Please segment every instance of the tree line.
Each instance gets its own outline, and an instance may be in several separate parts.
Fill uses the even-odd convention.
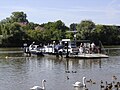
[[[12,12],[12,15],[9,17],[0,21],[0,46],[5,47],[16,47],[23,46],[24,43],[28,43],[29,44],[33,42],[34,41],[38,43],[49,43],[56,40],[57,41],[62,40],[60,39],[70,38],[71,40],[75,40],[73,39],[76,38],[76,40],[90,40],[96,42],[100,41],[104,44],[109,45],[116,45],[120,44],[120,26],[110,25],[95,25],[95,23],[93,21],[89,20],[83,20],[79,23],[72,23],[69,27],[64,24],[65,23],[60,20],[58,20],[54,22],[50,22],[41,24],[37,24],[33,22],[29,22],[28,18],[27,20],[27,15],[23,12]],[[74,31],[76,32],[71,32]]]

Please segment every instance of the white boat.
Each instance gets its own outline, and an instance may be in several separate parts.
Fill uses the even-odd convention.
[[[56,45],[55,44],[51,44],[46,46],[37,45],[36,46],[34,42],[28,47],[25,49],[25,53],[26,53],[39,56],[44,56],[53,55],[59,57],[57,56],[72,58],[87,58],[85,59],[90,58],[108,58],[109,56],[105,54],[107,53],[102,53],[102,51],[106,51],[102,49],[104,49],[103,46],[96,46],[88,40],[79,42],[81,43],[80,46],[76,45],[75,42],[70,41],[70,39],[62,39],[60,43]]]
[[[103,43],[99,42],[100,44],[98,46],[96,45],[92,42],[89,41],[91,40],[86,40],[78,41],[75,43],[79,42],[80,45],[78,46],[79,45],[75,44],[74,40],[73,42],[69,40],[71,39],[63,39],[61,43],[65,45],[63,45],[64,47],[61,51],[64,56],[64,57],[71,58],[83,58],[87,59],[94,58],[106,58],[110,57],[108,56],[106,51],[105,50],[105,49],[102,44]]]
[[[109,58],[109,56],[104,54],[96,53],[98,54],[83,54],[73,55],[69,55],[69,58],[73,58],[84,59],[92,59],[105,58]]]
[[[24,47],[24,53],[31,56],[32,55],[40,56],[44,56],[45,49],[41,46],[39,45],[34,45],[35,42],[33,42],[29,47],[25,46],[27,47]]]
[[[100,41],[98,46],[97,46],[92,42],[91,42],[88,40],[81,40],[83,41],[78,41],[80,44],[80,46],[77,46],[76,44],[76,48],[72,48],[72,54],[71,52],[68,56],[68,58],[76,58],[89,59],[93,59],[96,58],[94,59],[99,58],[106,58],[110,57],[108,56],[106,51],[105,50],[105,49]]]

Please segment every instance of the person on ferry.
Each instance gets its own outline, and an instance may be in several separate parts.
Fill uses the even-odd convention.
[[[83,52],[83,43],[81,43],[80,46],[79,51],[81,55]]]
[[[94,52],[95,46],[95,44],[93,42],[91,45],[92,52]]]

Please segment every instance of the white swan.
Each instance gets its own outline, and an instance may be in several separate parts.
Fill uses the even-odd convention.
[[[85,81],[85,79],[87,78],[83,77],[83,82],[82,83],[78,81],[73,84],[74,87],[85,87],[86,86]]]
[[[30,88],[30,90],[45,90],[45,84],[46,80],[42,80],[42,87],[38,86],[33,86],[35,87]]]

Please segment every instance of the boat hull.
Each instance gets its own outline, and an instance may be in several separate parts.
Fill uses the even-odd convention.
[[[92,59],[105,58],[109,58],[109,56],[104,54],[80,54],[78,55],[69,55],[68,59],[69,58],[73,58],[86,59]]]

